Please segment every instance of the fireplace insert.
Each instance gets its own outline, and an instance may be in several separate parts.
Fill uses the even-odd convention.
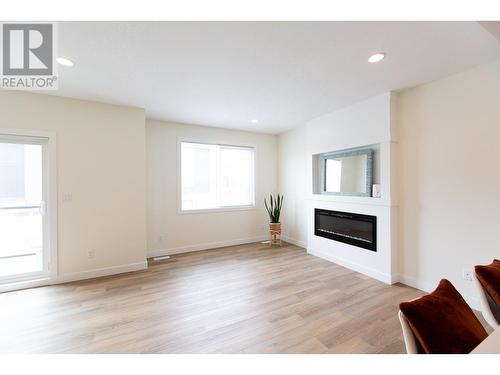
[[[376,216],[345,212],[320,209],[316,208],[314,224],[315,228],[315,235],[341,242],[356,246],[373,251],[377,251],[377,244],[376,237],[377,227],[376,229],[377,220]]]

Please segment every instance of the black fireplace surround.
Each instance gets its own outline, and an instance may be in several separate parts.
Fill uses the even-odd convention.
[[[361,214],[327,210],[316,208],[314,224],[315,228],[315,235],[345,243],[373,251],[377,251],[377,240],[376,236],[377,230],[377,220],[376,216],[365,215]]]

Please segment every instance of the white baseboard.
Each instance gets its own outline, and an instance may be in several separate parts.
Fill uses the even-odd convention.
[[[268,236],[262,235],[263,236],[258,236],[240,239],[228,240],[224,241],[191,245],[171,248],[148,251],[147,256],[148,258],[160,256],[171,255],[190,252],[197,251],[212,249],[223,247],[240,245],[245,244],[263,241],[268,239]]]
[[[399,274],[395,276],[395,281],[407,285],[425,292],[430,292],[434,290],[437,285],[419,280],[415,278]]]
[[[93,278],[113,275],[127,272],[131,272],[140,270],[147,269],[148,265],[146,260],[141,262],[123,265],[103,268],[92,270],[77,272],[58,276],[56,282],[52,282],[52,284],[57,284]]]
[[[312,249],[307,249],[307,252],[311,254],[330,261],[368,276],[388,284],[395,283],[391,275],[385,274],[373,269],[368,268],[352,262],[334,256],[323,252]]]
[[[148,265],[146,260],[141,262],[123,265],[78,272],[62,275],[55,278],[45,278],[33,280],[27,280],[9,284],[0,285],[0,293],[13,291],[37,287],[60,284],[75,281],[113,275],[147,269]]]
[[[52,284],[50,278],[43,278],[41,279],[21,281],[13,283],[5,284],[0,285],[0,293],[15,291],[25,289],[39,287],[48,285]]]
[[[420,280],[413,277],[408,276],[404,275],[398,275],[394,278],[399,282],[412,287],[423,291],[429,293],[433,291],[437,286],[437,283],[432,283]],[[475,297],[461,293],[461,294],[471,308],[480,311],[481,307],[479,299]]]
[[[283,237],[282,235],[282,240],[286,242],[290,243],[303,248],[307,248],[307,246],[306,242],[298,240],[294,238],[284,235]]]

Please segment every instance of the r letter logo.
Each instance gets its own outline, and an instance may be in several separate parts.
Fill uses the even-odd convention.
[[[1,67],[2,76],[0,80],[0,87],[8,89],[37,90],[52,90],[57,89],[57,81],[55,59],[55,28],[53,23],[33,23],[29,24],[21,23],[5,23],[1,25],[2,27],[2,69]]]

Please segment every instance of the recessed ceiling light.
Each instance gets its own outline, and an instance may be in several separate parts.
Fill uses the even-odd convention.
[[[65,66],[69,66],[70,67],[74,65],[74,63],[69,59],[63,57],[59,57],[56,59],[58,63]]]
[[[257,119],[253,119],[250,121],[254,124],[257,124],[259,121]]]
[[[379,52],[381,53],[377,53],[370,56],[368,60],[371,63],[375,63],[380,61],[384,59],[385,57],[385,53]]]

